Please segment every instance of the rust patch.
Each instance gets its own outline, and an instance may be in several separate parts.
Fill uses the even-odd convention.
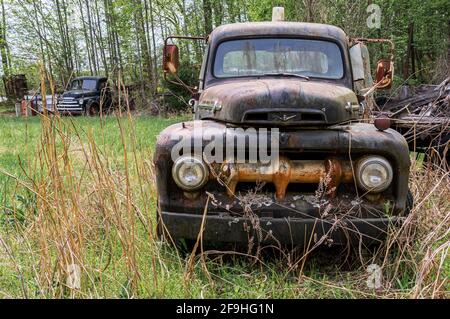
[[[235,193],[236,187],[239,182],[263,182],[272,183],[275,187],[277,199],[283,199],[286,195],[286,189],[290,183],[300,183],[311,184],[318,183],[327,175],[330,179],[329,188],[335,188],[331,197],[335,196],[335,191],[340,183],[348,183],[353,181],[353,175],[349,161],[340,161],[334,158],[323,160],[290,160],[284,157],[280,157],[278,163],[270,165],[264,165],[260,163],[225,163],[221,165],[219,174],[225,177],[224,180],[227,186],[228,195],[233,196]]]

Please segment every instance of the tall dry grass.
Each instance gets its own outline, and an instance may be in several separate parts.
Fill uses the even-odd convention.
[[[137,259],[139,243],[145,233],[145,244],[151,253],[155,244],[153,228],[155,193],[154,195],[154,176],[151,161],[151,155],[145,158],[137,151],[133,120],[129,112],[116,114],[116,119],[120,130],[122,170],[113,164],[104,150],[100,149],[95,139],[99,133],[90,129],[83,133],[72,119],[64,120],[58,115],[52,115],[45,111],[40,117],[41,125],[41,136],[33,162],[21,168],[25,178],[19,179],[8,172],[1,171],[17,182],[16,192],[26,190],[30,197],[35,199],[26,216],[27,224],[14,224],[17,234],[23,244],[20,249],[31,259],[31,276],[22,285],[22,297],[30,297],[29,290],[30,283],[38,291],[37,295],[45,297],[79,297],[102,296],[104,292],[95,290],[101,289],[104,271],[109,268],[116,268],[126,276],[127,282],[123,283],[128,297],[137,295],[141,272]],[[25,266],[16,258],[12,247],[2,237],[2,245],[7,256],[16,266],[17,271]],[[52,79],[43,71],[41,81],[41,90],[45,92],[45,82]],[[155,273],[157,252],[150,261],[151,271]],[[83,285],[95,289],[88,292],[82,289]],[[19,274],[20,279],[25,281],[25,275]],[[107,276],[115,276],[113,270]],[[154,275],[154,286],[158,278]],[[111,247],[112,243],[120,246]],[[77,282],[80,277],[83,282]]]
[[[168,258],[166,245],[162,245],[155,237],[155,216],[156,212],[155,177],[149,154],[141,154],[138,149],[133,118],[128,111],[114,116],[120,130],[120,152],[114,155],[99,145],[105,145],[103,131],[82,131],[75,121],[45,114],[41,116],[41,138],[33,162],[22,166],[24,178],[19,178],[8,172],[0,171],[16,181],[16,192],[26,192],[33,200],[26,212],[25,223],[14,224],[13,229],[0,232],[0,252],[20,282],[18,294],[12,294],[0,286],[0,291],[5,297],[44,298],[141,297],[175,295],[182,289],[181,296],[192,296],[188,286],[199,283],[209,287],[209,296],[220,296],[221,292],[213,283],[225,281],[217,270],[217,253],[210,259],[210,253],[202,249],[200,255],[190,255],[186,260],[171,249]],[[415,199],[415,206],[401,228],[393,230],[385,244],[376,253],[361,257],[350,278],[343,280],[340,275],[320,280],[305,270],[305,258],[300,260],[287,253],[270,265],[264,260],[252,257],[254,262],[249,266],[282,273],[282,281],[292,276],[298,279],[289,297],[302,296],[301,287],[307,280],[323,289],[343,290],[356,297],[440,298],[449,296],[449,261],[450,197],[449,172],[431,167],[425,168],[414,162],[412,171],[410,187]],[[383,286],[376,290],[368,289],[365,284],[367,278],[366,267],[373,263],[380,265],[383,273]],[[242,267],[238,276],[252,271]],[[111,159],[120,158],[120,166]]]
[[[392,287],[403,276],[411,281],[405,285],[409,289],[408,295],[413,298],[423,298],[450,297],[449,282],[450,269],[449,262],[450,236],[450,199],[449,170],[434,166],[419,167],[413,162],[410,187],[415,200],[414,208],[406,218],[401,228],[392,232],[386,244],[383,266],[386,270],[388,287]],[[395,255],[389,259],[389,254],[395,249]]]

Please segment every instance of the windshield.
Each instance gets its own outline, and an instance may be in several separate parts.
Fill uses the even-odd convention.
[[[83,80],[76,80],[72,81],[71,88],[71,90],[87,90],[92,91],[96,90],[97,82],[96,80],[90,79],[85,79]]]
[[[257,76],[266,74],[285,73],[297,74],[306,76],[330,79],[338,79],[342,78],[344,73],[341,52],[337,44],[333,42],[318,40],[296,39],[281,39],[262,38],[258,39],[247,39],[226,41],[220,44],[217,50],[214,65],[214,75],[220,78],[250,76]]]

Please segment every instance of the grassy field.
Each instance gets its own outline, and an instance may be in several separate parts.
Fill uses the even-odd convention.
[[[122,118],[111,117],[101,120],[97,118],[41,118],[19,119],[0,116],[0,298],[105,298],[215,298],[219,297],[240,298],[406,298],[416,297],[435,298],[449,297],[449,283],[450,265],[448,257],[450,216],[448,175],[438,171],[426,170],[414,165],[411,188],[415,196],[416,207],[408,218],[401,234],[393,232],[385,247],[381,247],[375,255],[366,251],[350,252],[334,249],[320,249],[305,256],[297,252],[284,251],[261,256],[244,256],[231,253],[211,253],[195,256],[181,255],[172,247],[155,239],[155,179],[151,162],[157,134],[168,125],[189,117],[162,118],[126,116]],[[372,263],[380,264],[383,275],[382,287],[375,290],[365,285],[368,278],[367,265]],[[68,289],[67,279],[73,267],[79,267],[82,274],[78,289]]]

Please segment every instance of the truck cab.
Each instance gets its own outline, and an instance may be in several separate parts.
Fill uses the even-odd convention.
[[[108,87],[108,79],[105,77],[77,77],[72,80],[66,91],[62,94],[58,100],[57,107],[58,112],[64,114],[66,113],[75,115],[76,114],[83,114],[89,116],[94,116],[99,114],[108,112],[112,105],[111,93]]]
[[[273,22],[239,23],[217,27],[208,37],[198,87],[193,94],[194,120],[175,124],[162,131],[158,137],[154,159],[157,178],[158,234],[175,239],[196,240],[201,233],[202,242],[215,242],[301,245],[310,242],[341,244],[356,242],[372,243],[383,241],[390,226],[398,224],[411,208],[412,198],[408,190],[410,160],[407,143],[401,134],[387,127],[384,120],[372,122],[364,116],[368,103],[359,94],[381,87],[388,87],[393,66],[382,61],[377,68],[377,79],[372,88],[361,86],[361,81],[368,85],[372,80],[367,70],[364,47],[357,41],[359,55],[352,51],[354,44],[340,27],[321,24],[277,21]],[[164,70],[168,75],[176,73],[178,66],[178,47],[167,43],[164,49]],[[271,161],[263,160],[268,153],[275,154]]]

